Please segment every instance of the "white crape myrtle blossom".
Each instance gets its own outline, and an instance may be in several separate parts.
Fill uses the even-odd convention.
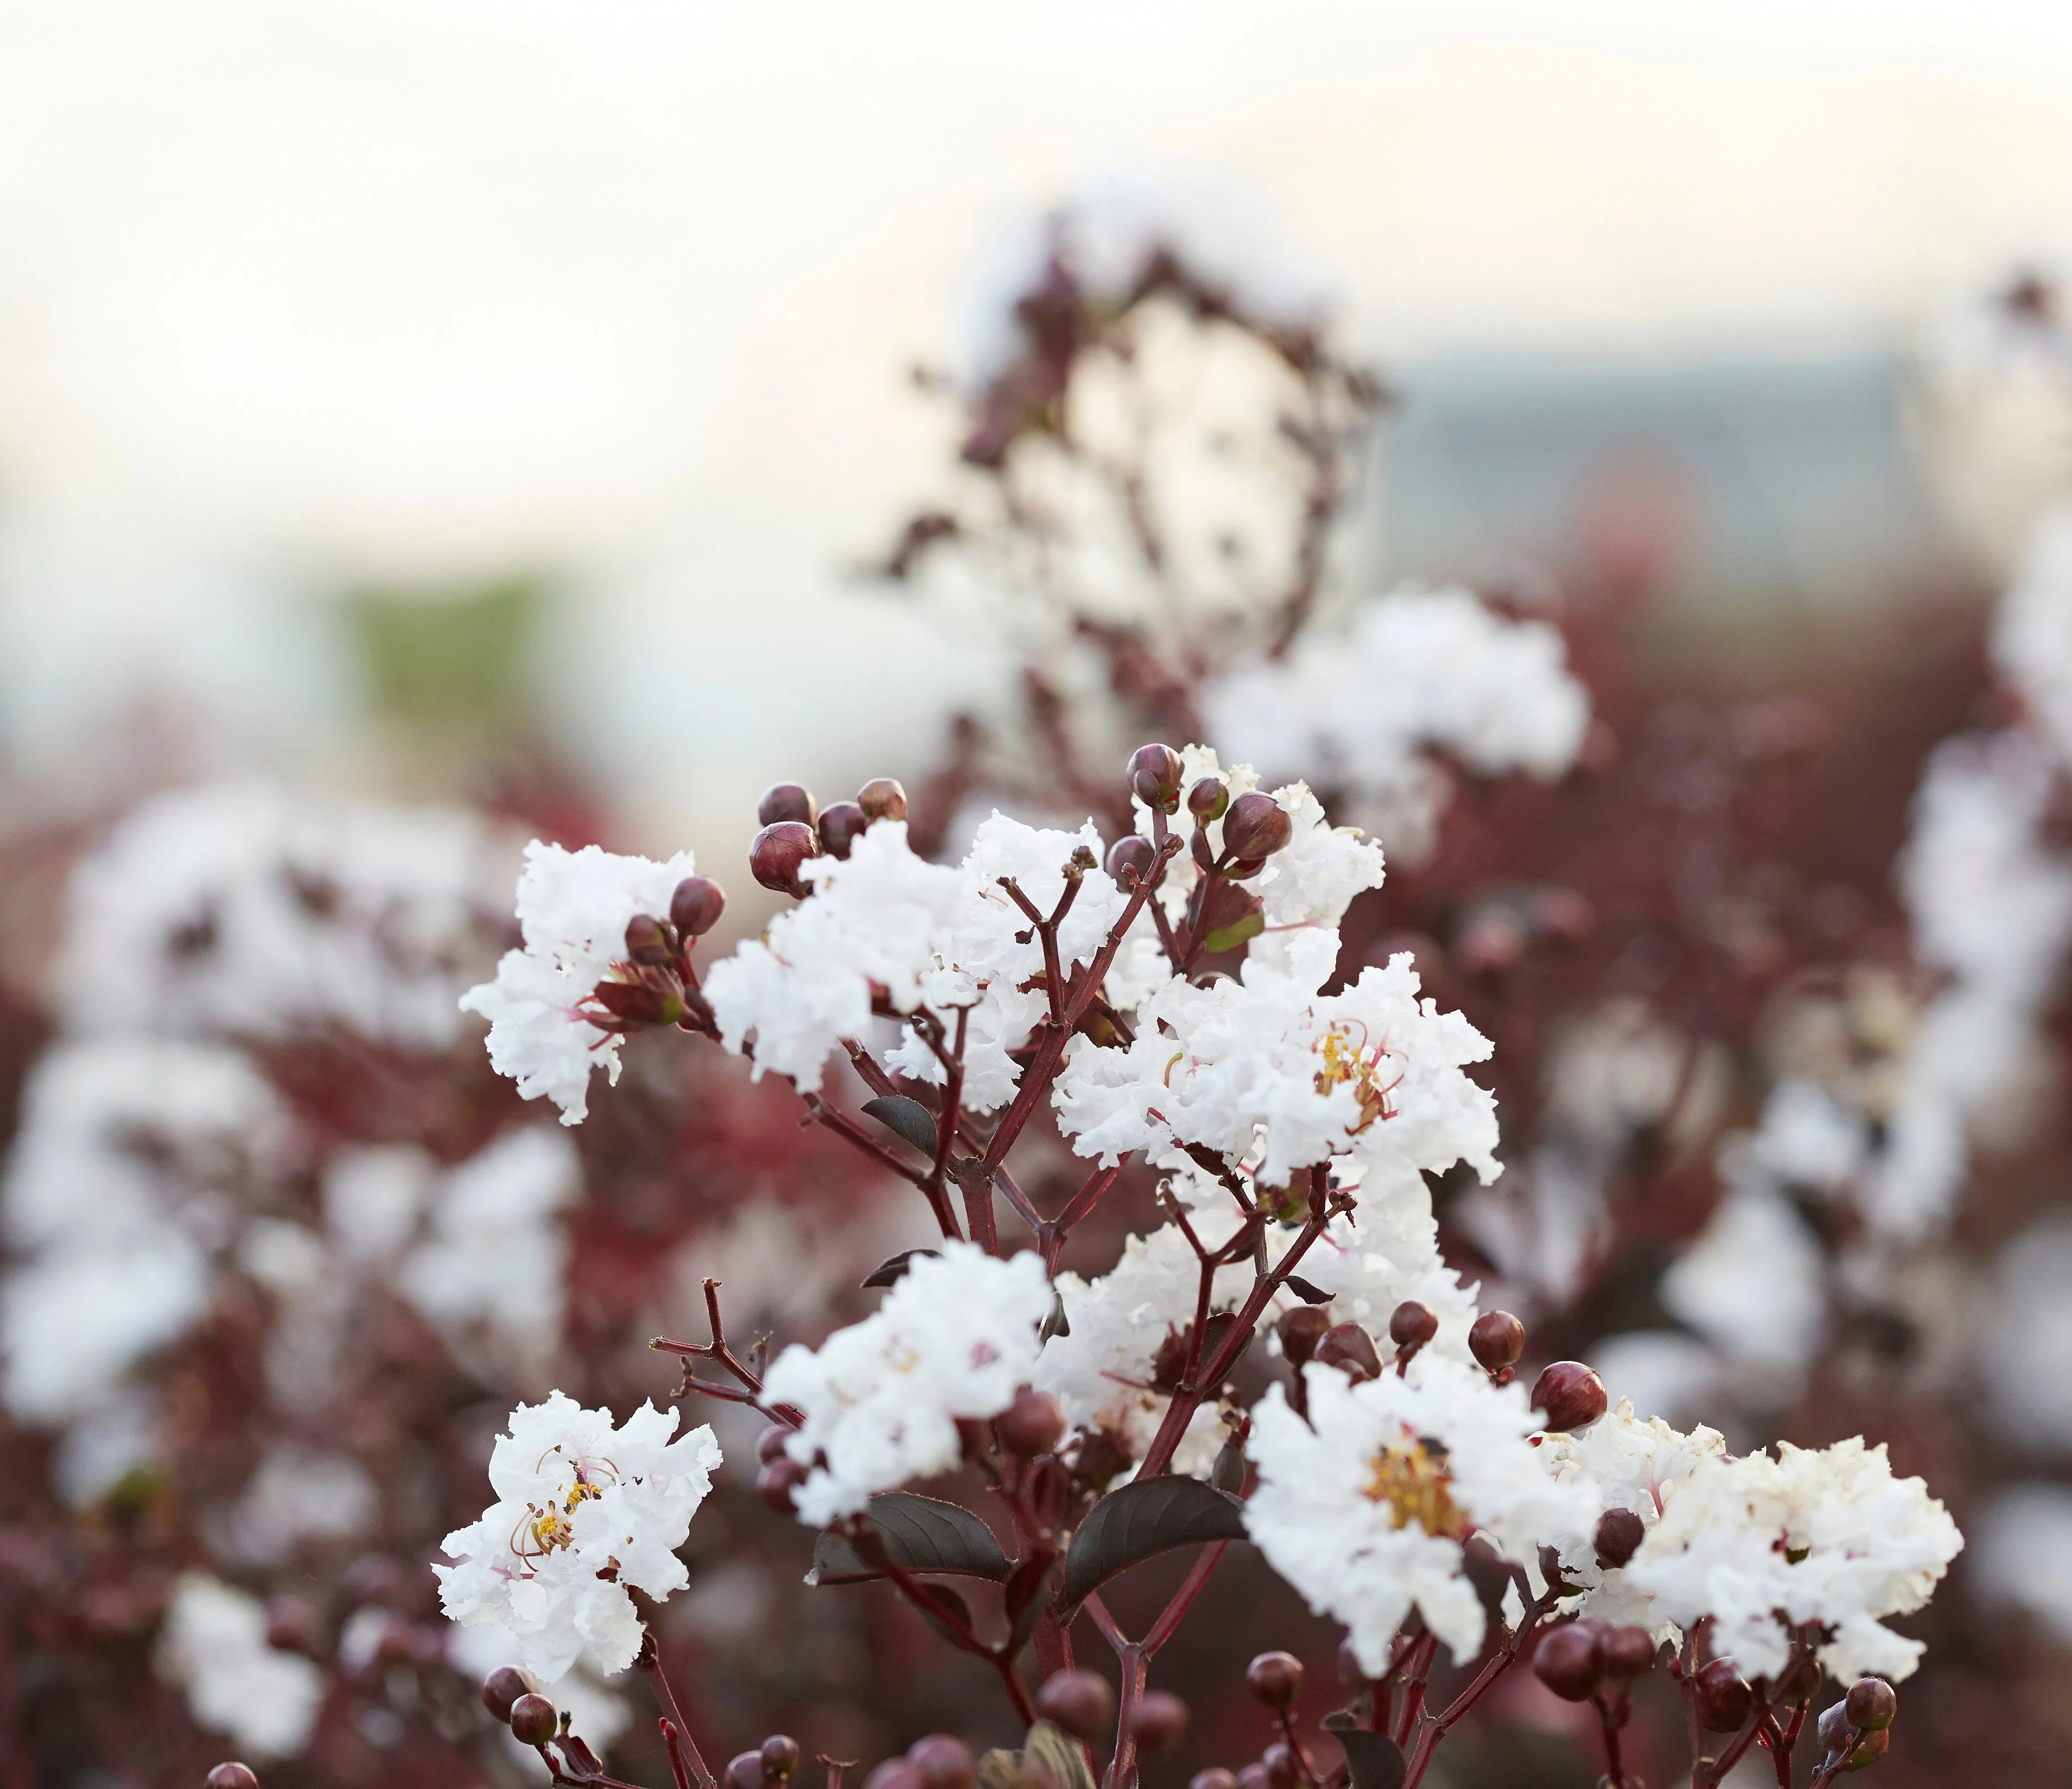
[[[267,1611],[257,1598],[203,1572],[188,1572],[175,1583],[155,1661],[159,1676],[183,1687],[194,1721],[203,1728],[228,1736],[239,1751],[262,1762],[298,1753],[310,1736],[323,1693],[323,1674],[310,1659],[269,1645]]]
[[[1667,1623],[1655,1614],[1650,1594],[1634,1583],[1625,1568],[1599,1565],[1595,1539],[1596,1520],[1609,1510],[1630,1510],[1650,1528],[1659,1520],[1679,1488],[1705,1462],[1725,1458],[1725,1439],[1717,1431],[1700,1425],[1685,1434],[1657,1417],[1643,1422],[1636,1417],[1630,1401],[1622,1398],[1603,1418],[1578,1432],[1548,1435],[1540,1446],[1542,1463],[1556,1480],[1587,1487],[1593,1495],[1588,1520],[1580,1530],[1548,1541],[1557,1548],[1564,1580],[1588,1587],[1577,1612],[1619,1624],[1642,1625],[1663,1639]]]
[[[560,1678],[582,1660],[608,1674],[634,1663],[643,1632],[627,1586],[660,1601],[688,1583],[687,1568],[676,1555],[722,1457],[710,1428],[702,1426],[674,1440],[679,1413],[662,1414],[647,1403],[615,1429],[610,1410],[585,1409],[557,1390],[542,1405],[518,1406],[492,1452],[488,1472],[498,1500],[475,1524],[447,1535],[441,1547],[454,1565],[434,1565],[446,1615],[461,1624],[492,1623],[510,1631],[521,1663],[545,1678]]]
[[[955,869],[929,863],[911,851],[904,822],[878,820],[855,840],[849,859],[816,858],[801,868],[814,892],[710,970],[703,985],[728,1048],[738,1051],[752,1040],[756,1073],[784,1073],[807,1092],[817,1089],[827,1057],[846,1040],[872,1045],[886,1065],[923,1081],[940,1081],[944,1070],[928,1045],[907,1026],[889,1048],[882,1047],[872,1014],[878,991],[902,1015],[927,1008],[954,1037],[959,1009],[968,1007],[963,1103],[971,1111],[990,1110],[1011,1099],[1020,1074],[1009,1052],[1023,1044],[1048,1008],[1044,989],[1028,985],[1045,970],[1042,943],[1000,880],[1010,876],[1041,914],[1056,908],[1075,857],[1098,864],[1103,843],[1090,823],[1073,832],[1032,827],[997,813],[980,825],[964,861]],[[1060,963],[1066,975],[1096,955],[1127,900],[1102,870],[1075,867],[1080,888],[1059,930]]]
[[[1305,1370],[1309,1418],[1297,1415],[1276,1385],[1256,1408],[1248,1451],[1259,1469],[1259,1485],[1245,1507],[1245,1528],[1273,1567],[1319,1612],[1342,1622],[1363,1670],[1378,1677],[1388,1668],[1391,1639],[1414,1608],[1461,1663],[1473,1659],[1484,1639],[1485,1611],[1464,1570],[1463,1542],[1478,1533],[1506,1558],[1523,1565],[1548,1537],[1577,1532],[1596,1515],[1592,1489],[1549,1475],[1529,1438],[1540,1426],[1519,1385],[1496,1387],[1479,1371],[1443,1355],[1419,1354],[1403,1377],[1392,1372],[1358,1385],[1331,1367],[1311,1363]]]
[[[939,1256],[917,1256],[873,1315],[832,1334],[817,1351],[793,1344],[772,1364],[764,1380],[765,1399],[795,1406],[805,1420],[787,1442],[791,1458],[813,1469],[795,1496],[800,1520],[816,1527],[862,1510],[871,1494],[952,1467],[960,1455],[957,1419],[981,1420],[1000,1414],[1034,1374],[1039,1348],[1038,1327],[1052,1311],[1053,1294],[1039,1256],[1029,1252],[997,1260],[973,1244],[948,1240]]]
[[[1478,775],[1523,770],[1548,781],[1573,766],[1591,719],[1588,691],[1566,669],[1562,636],[1545,622],[1504,620],[1466,589],[1408,587],[1361,602],[1344,630],[1307,630],[1284,658],[1248,664],[1205,684],[1199,698],[1208,731],[1222,748],[1257,765],[1268,779],[1305,778],[1344,791],[1363,822],[1375,826],[1391,850],[1413,861],[1429,854],[1449,782],[1427,754],[1443,749]]]
[[[487,1052],[496,1070],[514,1079],[524,1098],[549,1097],[560,1107],[563,1124],[578,1124],[586,1115],[590,1073],[601,1065],[614,1085],[619,1078],[620,1036],[590,1022],[582,1003],[624,962],[626,926],[637,914],[667,917],[674,889],[696,869],[692,853],[682,851],[664,862],[610,854],[592,844],[574,852],[534,840],[527,846],[516,902],[524,946],[504,955],[493,982],[477,985],[461,998],[460,1007],[490,1020]]]
[[[610,1688],[587,1664],[580,1663],[560,1678],[541,1681],[540,1692],[569,1715],[571,1730],[602,1754],[633,1725],[634,1709],[627,1699]],[[467,1626],[449,1624],[446,1631],[446,1662],[464,1676],[479,1682],[519,1658],[519,1641],[511,1631],[491,1622]],[[513,1758],[522,1758],[527,1768],[536,1767],[538,1751],[524,1745],[506,1730],[500,1735]],[[381,1621],[377,1639],[388,1630],[388,1619],[386,1610],[362,1610],[359,1614],[375,1614]]]
[[[2061,504],[2046,514],[2034,529],[2026,555],[1996,618],[1992,646],[1999,670],[2016,688],[2060,758],[2072,761],[2072,505]]]
[[[1139,1007],[1135,1040],[1125,1049],[1075,1038],[1052,1096],[1076,1152],[1110,1163],[1138,1149],[1156,1161],[1176,1162],[1179,1145],[1199,1144],[1242,1160],[1264,1129],[1260,1184],[1281,1186],[1293,1171],[1345,1155],[1367,1173],[1386,1177],[1468,1161],[1487,1182],[1496,1176],[1497,1127],[1493,1098],[1462,1071],[1490,1055],[1490,1044],[1463,1018],[1417,998],[1418,979],[1407,953],[1363,970],[1358,981],[1334,996],[1318,992],[1334,971],[1339,942],[1334,929],[1308,929],[1289,934],[1283,968],[1254,955],[1241,975],[1203,986],[1173,979]]]
[[[1775,1676],[1788,1664],[1791,1639],[1785,1624],[1820,1623],[1831,1635],[1817,1649],[1821,1664],[1841,1682],[1872,1673],[1897,1681],[1911,1674],[1924,1647],[1883,1625],[1885,1618],[1921,1608],[1964,1542],[1953,1520],[1918,1479],[1893,1479],[1883,1445],[1871,1449],[1859,1437],[1816,1450],[1778,1442],[1777,1454],[1705,1460],[1682,1482],[1626,1571],[1632,1588],[1652,1597],[1655,1615],[1686,1630],[1709,1617],[1712,1650],[1733,1658],[1745,1676]]]

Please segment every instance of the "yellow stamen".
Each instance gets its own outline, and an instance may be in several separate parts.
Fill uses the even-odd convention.
[[[1392,1527],[1400,1528],[1414,1524],[1433,1537],[1455,1537],[1464,1536],[1470,1525],[1450,1498],[1450,1478],[1441,1463],[1420,1439],[1407,1437],[1404,1445],[1383,1449],[1371,1463],[1371,1475],[1363,1494],[1390,1511]]]

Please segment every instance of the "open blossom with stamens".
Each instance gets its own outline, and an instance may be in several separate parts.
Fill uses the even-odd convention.
[[[585,1118],[590,1073],[600,1065],[615,1085],[619,1069],[620,1036],[594,1022],[585,1006],[599,983],[624,979],[627,925],[635,915],[667,916],[676,884],[695,872],[693,855],[681,851],[664,863],[610,854],[593,845],[574,852],[536,840],[528,845],[516,904],[524,945],[503,957],[494,982],[478,985],[462,997],[460,1006],[491,1020],[487,1050],[495,1069],[514,1079],[525,1098],[547,1096],[561,1108],[563,1124],[577,1124]]]
[[[434,1565],[446,1615],[462,1624],[498,1623],[516,1636],[523,1664],[545,1679],[559,1677],[582,1658],[606,1673],[623,1670],[635,1661],[643,1631],[627,1587],[660,1600],[687,1584],[688,1571],[676,1555],[722,1455],[709,1427],[701,1426],[672,1441],[680,1418],[645,1404],[615,1429],[610,1410],[585,1409],[557,1390],[540,1405],[519,1405],[492,1453],[488,1472],[498,1499],[475,1524],[447,1535],[441,1547],[456,1565]]]
[[[1780,1672],[1790,1656],[1787,1624],[1819,1623],[1827,1633],[1818,1655],[1824,1668],[1843,1682],[1869,1672],[1897,1680],[1913,1672],[1923,1645],[1882,1625],[1885,1618],[1922,1607],[1963,1543],[1953,1521],[1919,1479],[1893,1479],[1883,1445],[1870,1449],[1859,1437],[1817,1450],[1778,1443],[1778,1454],[1706,1460],[1682,1483],[1626,1570],[1634,1588],[1652,1595],[1658,1617],[1687,1627],[1710,1617],[1712,1647],[1750,1677]]]
[[[1276,1386],[1255,1409],[1248,1453],[1259,1468],[1260,1484],[1244,1508],[1246,1530],[1273,1566],[1318,1611],[1344,1623],[1363,1670],[1378,1676],[1387,1668],[1391,1639],[1413,1607],[1461,1663],[1472,1657],[1482,1643],[1484,1609],[1463,1570],[1463,1542],[1477,1533],[1514,1562],[1529,1561],[1544,1537],[1580,1527],[1591,1502],[1588,1488],[1557,1482],[1545,1471],[1527,1438],[1540,1426],[1519,1386],[1494,1387],[1483,1374],[1449,1357],[1420,1355],[1407,1370],[1355,1385],[1334,1368],[1313,1364],[1305,1369],[1309,1419],[1298,1416]]]
[[[1486,1058],[1490,1046],[1463,1018],[1417,998],[1418,979],[1407,954],[1363,971],[1358,982],[1334,996],[1318,993],[1335,968],[1337,933],[1320,929],[1289,935],[1285,970],[1259,958],[1247,962],[1242,980],[1166,983],[1139,1009],[1136,1040],[1125,1049],[1075,1039],[1053,1096],[1076,1152],[1112,1163],[1126,1151],[1145,1150],[1156,1160],[1176,1159],[1176,1145],[1199,1144],[1242,1159],[1264,1128],[1262,1184],[1285,1184],[1291,1171],[1345,1155],[1377,1173],[1442,1170],[1465,1159],[1487,1180],[1494,1179],[1497,1131],[1493,1098],[1462,1073],[1463,1065]]]
[[[817,1351],[794,1344],[772,1364],[763,1384],[767,1400],[796,1407],[806,1419],[787,1444],[792,1458],[814,1468],[795,1499],[800,1520],[816,1527],[862,1509],[872,1493],[953,1467],[960,1455],[958,1419],[982,1420],[1000,1414],[1033,1375],[1040,1345],[1037,1329],[1052,1309],[1053,1295],[1039,1256],[1028,1252],[998,1261],[973,1244],[952,1241],[938,1257],[917,1256],[873,1316],[832,1334]]]

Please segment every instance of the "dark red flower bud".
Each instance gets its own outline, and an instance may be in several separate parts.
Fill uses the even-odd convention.
[[[227,1761],[212,1768],[205,1780],[205,1789],[258,1789],[259,1779],[250,1767],[240,1762]]]
[[[1129,761],[1127,773],[1133,791],[1149,806],[1161,806],[1170,814],[1178,807],[1183,767],[1179,754],[1163,744],[1149,744],[1139,748]]]
[[[1301,1767],[1292,1746],[1285,1742],[1276,1742],[1268,1746],[1261,1758],[1270,1789],[1294,1789],[1304,1779]]]
[[[544,1696],[533,1692],[520,1696],[512,1704],[508,1721],[513,1735],[520,1743],[536,1746],[543,1746],[558,1732],[559,1716],[553,1703]]]
[[[1630,1561],[1646,1535],[1644,1520],[1636,1512],[1622,1508],[1605,1512],[1598,1520],[1593,1537],[1597,1563],[1601,1569],[1622,1568]]]
[[[648,966],[660,966],[670,963],[677,954],[661,922],[647,914],[635,914],[627,925],[624,942],[628,961]]]
[[[725,1774],[726,1789],[763,1789],[763,1775],[759,1751],[750,1750],[735,1754],[729,1762]]]
[[[908,812],[908,798],[902,784],[896,779],[882,777],[866,782],[859,791],[856,801],[870,820],[886,819],[897,821],[906,819]]]
[[[774,1424],[763,1430],[757,1444],[758,1464],[767,1464],[784,1453],[786,1444],[794,1430],[783,1424]]]
[[[1259,874],[1266,866],[1267,860],[1264,857],[1240,859],[1234,861],[1226,868],[1224,873],[1227,879],[1235,881],[1246,880]]]
[[[1232,801],[1223,821],[1223,838],[1226,849],[1240,860],[1263,860],[1287,846],[1292,837],[1292,819],[1272,796],[1256,790],[1240,795]]]
[[[1190,812],[1201,826],[1211,823],[1223,814],[1230,805],[1230,796],[1227,787],[1220,778],[1207,777],[1197,781],[1188,791],[1186,800]]]
[[[1864,1677],[1852,1685],[1843,1702],[1850,1724],[1864,1731],[1878,1731],[1889,1727],[1896,1718],[1897,1706],[1896,1693],[1888,1681],[1875,1677]]]
[[[922,1789],[919,1775],[911,1762],[902,1755],[883,1760],[871,1771],[864,1780],[864,1789]]]
[[[1844,1770],[1846,1774],[1865,1769],[1879,1761],[1889,1750],[1891,1736],[1889,1728],[1864,1733],[1851,1753]]]
[[[1119,839],[1108,851],[1104,864],[1108,876],[1126,890],[1149,876],[1157,860],[1156,850],[1150,840],[1136,834]]]
[[[968,1746],[961,1739],[945,1733],[926,1735],[909,1748],[906,1757],[924,1789],[972,1789],[976,1779],[976,1760]]]
[[[1817,1734],[1823,1758],[1831,1758],[1852,1744],[1856,1730],[1848,1717],[1844,1702],[1838,1701],[1823,1711],[1818,1721]]]
[[[818,826],[819,838],[826,853],[839,860],[847,860],[856,839],[867,829],[870,821],[862,808],[856,802],[846,802],[834,803],[820,814]]]
[[[1328,1311],[1323,1307],[1305,1305],[1293,1307],[1282,1315],[1276,1325],[1284,1355],[1298,1369],[1314,1356],[1318,1348],[1331,1326]]]
[[[1587,1427],[1604,1416],[1608,1406],[1607,1394],[1600,1377],[1587,1365],[1575,1361],[1560,1361],[1544,1368],[1536,1382],[1531,1398],[1531,1407],[1544,1414],[1544,1428],[1550,1433],[1566,1433]]]
[[[1653,1668],[1658,1653],[1657,1643],[1646,1629],[1638,1626],[1612,1627],[1600,1637],[1606,1676],[1622,1681],[1645,1675]]]
[[[590,999],[627,1025],[666,1025],[674,1024],[684,1009],[680,986],[672,978],[661,977],[652,983],[645,979],[634,982],[602,981],[593,988]]]
[[[271,1598],[267,1606],[267,1644],[271,1647],[283,1651],[314,1653],[321,1624],[318,1611],[313,1605],[302,1598],[284,1595]]]
[[[1287,1652],[1272,1651],[1256,1655],[1247,1667],[1246,1683],[1253,1695],[1268,1709],[1278,1713],[1292,1709],[1301,1695],[1305,1671],[1301,1660]]]
[[[1131,1457],[1109,1430],[1097,1427],[1085,1434],[1073,1455],[1070,1467],[1071,1482],[1087,1490],[1100,1490],[1131,1464]]]
[[[758,1752],[765,1784],[783,1782],[790,1778],[801,1761],[801,1749],[797,1741],[786,1734],[774,1734],[766,1738]]]
[[[1436,1313],[1428,1306],[1414,1299],[1401,1303],[1392,1314],[1388,1327],[1391,1339],[1400,1348],[1418,1348],[1429,1343],[1437,1335],[1439,1320]]]
[[[1190,1711],[1185,1701],[1169,1691],[1147,1690],[1140,1698],[1132,1714],[1128,1728],[1141,1752],[1158,1752],[1177,1744],[1186,1732]]]
[[[1211,1766],[1198,1772],[1190,1779],[1187,1789],[1240,1789],[1240,1779],[1223,1766]]]
[[[1062,1408],[1055,1397],[1026,1385],[1018,1389],[1009,1407],[996,1418],[996,1431],[1002,1446],[1021,1458],[1032,1458],[1054,1451],[1067,1428]]]
[[[1381,1372],[1381,1363],[1373,1339],[1362,1326],[1355,1323],[1342,1323],[1328,1328],[1319,1340],[1313,1358],[1318,1363],[1339,1368],[1356,1382],[1376,1378]]]
[[[1493,1310],[1479,1315],[1470,1329],[1470,1349],[1477,1360],[1488,1373],[1497,1373],[1514,1366],[1523,1353],[1526,1340],[1524,1326],[1516,1316],[1504,1311]]]
[[[794,1493],[809,1475],[809,1469],[787,1455],[779,1455],[761,1467],[755,1485],[758,1494],[772,1511],[781,1515],[794,1514]]]
[[[767,825],[752,843],[750,857],[750,872],[759,884],[775,891],[803,896],[808,890],[798,873],[804,863],[820,854],[819,840],[811,827],[798,820],[785,820]]]
[[[758,811],[759,826],[767,827],[785,822],[799,822],[811,827],[817,818],[818,809],[812,794],[802,786],[787,782],[770,785],[759,799]]]
[[[1731,1660],[1713,1660],[1698,1672],[1696,1680],[1696,1701],[1700,1724],[1710,1732],[1732,1732],[1741,1726],[1754,1703],[1752,1687],[1739,1676]]]
[[[1583,1701],[1594,1694],[1603,1677],[1605,1664],[1601,1636],[1591,1627],[1575,1622],[1553,1629],[1544,1635],[1534,1653],[1533,1667],[1536,1675],[1555,1695],[1570,1701]]]
[[[1263,1763],[1255,1762],[1248,1765],[1237,1773],[1236,1780],[1238,1789],[1272,1789],[1267,1770]]]
[[[480,1693],[484,1707],[499,1721],[508,1725],[514,1705],[523,1696],[537,1693],[541,1687],[534,1674],[520,1666],[504,1666],[494,1670],[483,1682]]]
[[[680,881],[672,896],[669,916],[671,924],[686,938],[702,937],[717,924],[725,909],[725,891],[715,880],[701,876],[693,876]]]
[[[1807,1656],[1801,1659],[1799,1664],[1776,1687],[1776,1698],[1782,1705],[1794,1705],[1807,1701],[1818,1693],[1823,1681],[1823,1670],[1816,1657]]]
[[[1071,1736],[1091,1742],[1106,1734],[1115,1717],[1115,1693],[1105,1679],[1089,1670],[1078,1669],[1055,1672],[1040,1686],[1036,1698],[1038,1709],[1043,1717]]]

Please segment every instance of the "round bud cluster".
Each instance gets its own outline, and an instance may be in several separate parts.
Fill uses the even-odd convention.
[[[541,1685],[532,1672],[519,1666],[504,1666],[494,1670],[483,1682],[480,1693],[484,1706],[498,1721],[508,1725],[514,1705],[523,1696],[538,1693]]]
[[[1897,1696],[1890,1684],[1877,1677],[1864,1677],[1854,1683],[1848,1693],[1843,1704],[1848,1718],[1853,1726],[1865,1731],[1881,1731],[1891,1726],[1897,1713]]]
[[[255,1772],[248,1766],[240,1762],[227,1761],[213,1766],[205,1779],[205,1789],[258,1789],[259,1780]]]
[[[1178,753],[1163,744],[1150,744],[1139,748],[1128,761],[1128,773],[1132,791],[1145,806],[1170,814],[1176,811],[1179,802],[1183,765]]]
[[[1733,1732],[1740,1728],[1754,1705],[1753,1688],[1739,1676],[1731,1660],[1715,1659],[1698,1671],[1695,1682],[1695,1701],[1700,1722],[1709,1732]]]
[[[1104,1736],[1113,1721],[1116,1711],[1115,1691],[1105,1679],[1089,1670],[1075,1669],[1053,1673],[1039,1688],[1036,1698],[1037,1708],[1043,1717],[1072,1737],[1090,1742]]]
[[[1185,1701],[1174,1693],[1152,1689],[1140,1696],[1129,1719],[1129,1732],[1141,1752],[1153,1753],[1166,1750],[1178,1744],[1186,1734],[1190,1713]]]
[[[521,1744],[542,1747],[559,1732],[560,1716],[553,1701],[541,1693],[531,1692],[518,1696],[511,1705],[508,1722],[514,1736]]]
[[[1608,1407],[1608,1396],[1601,1377],[1589,1366],[1573,1361],[1560,1361],[1545,1368],[1536,1382],[1531,1397],[1532,1407],[1544,1414],[1545,1430],[1550,1433],[1568,1433],[1589,1426],[1604,1416]]]
[[[1470,1327],[1469,1339],[1470,1352],[1498,1385],[1509,1383],[1515,1364],[1523,1353],[1526,1331],[1521,1320],[1508,1311],[1493,1310],[1479,1315]]]
[[[1328,1311],[1320,1307],[1305,1305],[1295,1307],[1282,1315],[1276,1323],[1276,1330],[1285,1357],[1298,1370],[1312,1359],[1331,1324]]]
[[[1864,1730],[1851,1717],[1847,1698],[1827,1708],[1819,1721],[1818,1732],[1824,1766],[1830,1766],[1839,1758],[1844,1772],[1859,1771],[1881,1760],[1889,1749],[1891,1738],[1889,1725]],[[1853,1691],[1873,1680],[1864,1680],[1852,1688]]]
[[[1118,840],[1108,851],[1104,868],[1112,879],[1124,889],[1131,890],[1149,877],[1157,862],[1157,851],[1149,840],[1138,835],[1131,835]]]
[[[1427,1305],[1417,1300],[1407,1300],[1399,1304],[1392,1315],[1389,1323],[1389,1336],[1396,1346],[1396,1363],[1400,1372],[1424,1347],[1436,1337],[1440,1323],[1437,1314]]]
[[[1334,1325],[1326,1330],[1316,1345],[1313,1358],[1318,1362],[1339,1369],[1356,1382],[1378,1378],[1383,1368],[1374,1340],[1361,1325],[1350,1322]]]
[[[1544,1684],[1562,1699],[1579,1702],[1617,1690],[1652,1669],[1658,1648],[1646,1629],[1636,1626],[1617,1626],[1595,1618],[1581,1618],[1555,1628],[1543,1636],[1534,1656],[1533,1669]]]
[[[1186,800],[1190,812],[1198,825],[1206,826],[1221,818],[1231,806],[1229,793],[1223,780],[1217,777],[1206,777],[1197,781],[1188,791]]]
[[[1285,847],[1293,838],[1293,819],[1272,797],[1259,791],[1249,791],[1232,801],[1223,820],[1223,835],[1226,851],[1234,860],[1230,874],[1240,880],[1257,873],[1271,855]]]
[[[777,1514],[788,1516],[794,1513],[794,1496],[809,1475],[811,1469],[790,1457],[784,1446],[793,1430],[780,1423],[767,1428],[758,1439],[757,1453],[758,1466],[756,1488],[764,1504]]]
[[[766,790],[758,806],[760,831],[750,847],[750,869],[758,883],[777,892],[802,897],[810,890],[800,872],[805,862],[822,854],[846,860],[857,839],[875,820],[904,820],[909,810],[906,792],[896,779],[879,777],[865,783],[854,800],[834,803],[822,810],[810,791],[797,783],[779,782]]]
[[[1645,1537],[1646,1528],[1642,1519],[1633,1511],[1623,1508],[1605,1511],[1598,1520],[1593,1537],[1597,1562],[1601,1569],[1621,1569],[1630,1562]]]
[[[1001,1445],[1011,1453],[1026,1459],[1054,1452],[1067,1428],[1063,1409],[1055,1397],[1026,1385],[1018,1389],[1009,1407],[995,1419],[996,1433]]]
[[[775,1734],[765,1739],[759,1748],[738,1754],[728,1762],[726,1775],[728,1789],[776,1789],[791,1778],[803,1755],[798,1742],[787,1735]]]
[[[1268,1709],[1279,1714],[1292,1709],[1301,1695],[1305,1670],[1300,1660],[1286,1652],[1276,1651],[1262,1653],[1252,1658],[1246,1671],[1246,1683],[1252,1693]]]

